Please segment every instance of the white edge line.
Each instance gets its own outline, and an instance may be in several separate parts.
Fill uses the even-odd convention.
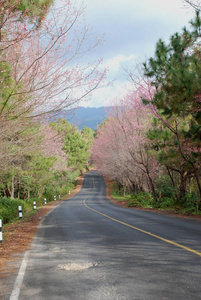
[[[19,298],[20,291],[22,284],[24,276],[26,269],[27,266],[29,253],[31,251],[27,251],[24,255],[19,271],[14,285],[13,290],[9,299],[10,300],[18,300]],[[57,208],[63,201],[62,201],[56,205],[45,215],[41,221],[42,222],[44,218],[50,214],[53,210]],[[40,222],[39,226],[39,228],[41,224]],[[71,199],[73,197],[72,195]]]
[[[31,251],[26,251],[28,252],[25,252],[20,268],[14,285],[13,290],[9,299],[10,300],[18,300],[19,298],[20,291],[22,284],[24,276],[26,269],[27,266],[29,253]],[[50,214],[54,209],[62,203],[62,201],[56,205],[42,218],[41,222],[42,222],[44,218]],[[39,226],[40,228],[40,224],[41,224],[40,222]]]
[[[20,292],[20,291],[22,284],[25,272],[27,266],[28,260],[29,251],[27,251],[24,255],[19,271],[17,277],[15,281],[14,287],[12,293],[10,297],[10,300],[18,300],[18,299]]]

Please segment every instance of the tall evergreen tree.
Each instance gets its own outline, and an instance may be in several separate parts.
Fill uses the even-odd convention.
[[[151,101],[157,112],[158,119],[161,124],[155,122],[155,132],[149,132],[149,135],[155,145],[160,148],[161,159],[167,167],[177,170],[181,176],[180,194],[180,198],[185,197],[185,184],[187,177],[195,177],[197,182],[200,194],[201,194],[200,176],[201,148],[201,51],[200,47],[201,27],[201,21],[199,12],[196,12],[196,16],[194,20],[190,22],[192,27],[191,31],[184,28],[181,33],[176,33],[171,36],[169,44],[161,40],[158,41],[154,57],[150,58],[144,65],[144,73],[151,81],[152,85],[155,89],[155,95]],[[164,141],[165,131],[171,131],[170,137]],[[149,99],[143,99],[144,103],[150,102]],[[171,151],[175,152],[171,159]],[[162,129],[163,133],[160,132]]]

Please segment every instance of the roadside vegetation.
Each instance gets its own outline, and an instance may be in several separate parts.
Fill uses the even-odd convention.
[[[29,218],[44,206],[44,200],[37,198],[30,199],[29,202],[27,199],[23,200],[10,198],[6,197],[0,197],[0,218],[2,221],[3,225],[13,222],[17,221],[20,219],[19,214],[19,206],[21,207],[22,217],[23,222],[28,218]],[[34,206],[34,202],[35,204],[35,209]]]
[[[83,53],[90,51],[99,44],[101,38],[93,39],[85,19],[84,5],[77,7],[67,0],[61,0],[56,5],[54,0],[28,1],[11,0],[13,1],[1,1],[0,24],[0,168],[0,217],[4,224],[15,218],[18,213],[17,207],[21,205],[24,211],[29,211],[33,205],[33,200],[40,206],[46,197],[47,202],[54,200],[54,196],[62,196],[68,194],[73,188],[79,175],[87,168],[89,156],[89,148],[93,139],[94,132],[89,129],[85,128],[81,132],[74,126],[65,120],[60,119],[54,122],[58,115],[62,115],[63,110],[76,108],[81,100],[85,99],[102,83],[105,76],[105,70],[99,71],[100,61],[83,63]],[[86,39],[90,35],[90,44]]]
[[[12,169],[7,169],[1,174],[0,199],[0,218],[4,224],[14,220],[15,218],[19,218],[18,209],[21,205],[23,213],[27,213],[33,210],[33,202],[36,202],[37,207],[44,205],[44,198],[48,202],[54,201],[55,196],[57,201],[73,191],[77,184],[78,177],[89,168],[89,160],[90,154],[89,150],[93,141],[95,132],[89,128],[85,127],[80,131],[70,123],[63,119],[60,119],[56,122],[52,122],[41,126],[41,149],[37,143],[38,149],[28,155],[28,152],[23,159],[23,163],[15,163]]]
[[[123,205],[124,207],[137,208],[143,208],[154,209],[170,213],[181,214],[190,216],[190,215],[194,216],[201,215],[198,204],[199,202],[198,197],[189,193],[184,200],[184,204],[178,204],[178,203],[175,197],[160,197],[156,203],[151,193],[143,192],[141,191],[133,193],[126,193],[125,195],[123,189],[119,189],[116,182],[110,182],[109,186],[110,192],[110,196],[114,199],[118,201],[120,205]]]
[[[107,120],[99,127],[92,151],[92,160],[100,171],[116,183],[111,195],[133,207],[151,207],[159,209],[170,209],[184,213],[201,214],[201,208],[201,47],[200,43],[201,33],[201,20],[199,11],[197,9],[194,20],[190,21],[189,30],[185,27],[181,32],[173,34],[167,44],[161,38],[156,45],[155,55],[141,65],[136,66],[140,75],[136,76],[136,71],[128,71],[129,78],[133,84],[133,89],[123,98],[116,99],[112,109],[108,114]]]
[[[91,33],[84,20],[84,7],[76,8],[68,0],[60,0],[56,7],[53,0],[35,1],[3,1],[0,16],[0,168],[0,216],[4,224],[17,217],[19,204],[25,212],[32,209],[33,201],[40,205],[44,202],[44,197],[49,202],[54,200],[54,196],[64,197],[75,187],[78,176],[90,168],[92,163],[105,175],[116,183],[112,195],[127,202],[128,206],[137,207],[169,208],[186,213],[200,214],[201,208],[201,40],[201,29],[200,6],[195,5],[196,11],[195,18],[190,22],[189,27],[172,35],[168,44],[161,39],[157,43],[154,56],[142,64],[137,66],[139,77],[134,70],[126,72],[134,88],[123,98],[116,99],[106,119],[96,132],[86,127],[81,131],[70,123],[61,118],[54,122],[54,118],[65,109],[75,107],[104,81],[106,73],[100,66],[100,61],[83,64],[82,56],[99,44],[99,39],[92,42]],[[83,30],[77,31],[83,21]],[[185,1],[193,6],[192,1]],[[90,36],[90,43],[85,39]]]

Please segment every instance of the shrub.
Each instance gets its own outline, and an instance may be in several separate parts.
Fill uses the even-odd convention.
[[[160,198],[159,198],[157,202],[154,203],[154,207],[156,208],[160,208],[162,209],[175,207],[175,206],[177,203],[177,201],[175,197],[162,197]]]
[[[19,216],[18,207],[18,206],[22,206],[22,211],[24,211],[24,201],[22,200],[17,200],[9,198],[4,197],[0,197],[0,218],[4,224],[10,222],[14,219]]]
[[[201,202],[198,195],[191,193],[187,193],[183,199],[183,203],[182,205],[183,211],[182,209],[183,213],[197,213],[200,209],[201,211]]]
[[[177,191],[177,189],[173,187],[170,177],[166,175],[162,175],[162,176],[157,178],[155,181],[155,185],[156,191],[158,195],[159,196],[163,198],[164,196],[165,198],[170,197],[168,198],[174,197]]]
[[[152,195],[150,193],[139,192],[135,193],[136,194],[130,196],[130,199],[128,203],[128,206],[137,207],[152,207],[154,203],[154,199]]]

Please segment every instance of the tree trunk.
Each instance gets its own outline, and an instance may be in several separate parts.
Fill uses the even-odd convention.
[[[4,18],[4,14],[2,11],[0,14],[0,43],[2,40],[2,30]]]
[[[174,179],[172,175],[168,166],[166,166],[166,168],[168,172],[168,174],[172,182],[173,187],[175,188],[175,184]]]
[[[195,171],[195,175],[197,184],[199,190],[200,198],[201,196],[201,187],[198,174],[197,175],[197,171]]]
[[[4,197],[6,197],[7,196],[5,191],[4,187],[2,188],[3,190]]]
[[[180,172],[181,179],[180,184],[179,195],[179,199],[180,201],[185,197],[186,193],[186,176],[185,178],[183,171],[181,174]]]
[[[11,198],[15,199],[14,198],[15,188],[15,177],[13,174],[12,178],[12,182],[11,191]]]
[[[10,198],[11,196],[11,191],[7,182],[7,188]]]
[[[44,187],[42,187],[41,190],[38,190],[38,198],[41,198],[43,194],[44,190]]]
[[[17,198],[20,199],[20,179],[18,179],[18,185]]]
[[[126,187],[127,186],[123,185],[123,196],[125,199],[126,195]]]
[[[122,184],[118,182],[117,181],[118,190],[119,194],[120,194],[122,186]]]
[[[147,170],[147,174],[149,182],[151,189],[155,202],[158,202],[158,198],[156,192],[152,179],[150,176],[148,171]]]
[[[194,163],[190,162],[189,162],[193,168],[193,169],[195,176],[198,188],[200,196],[201,198],[201,184],[200,183],[198,171]]]

